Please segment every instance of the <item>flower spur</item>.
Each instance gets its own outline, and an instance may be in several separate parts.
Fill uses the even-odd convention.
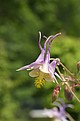
[[[55,81],[57,82],[55,75],[59,77],[59,76],[55,71],[56,65],[59,65],[60,61],[59,59],[54,59],[50,64],[50,48],[51,44],[55,37],[56,37],[62,33],[59,33],[53,36],[54,35],[52,35],[45,39],[47,40],[45,42],[44,45],[43,49],[40,43],[41,41],[41,32],[39,32],[39,36],[40,34],[39,39],[39,40],[38,44],[41,52],[37,59],[36,60],[36,61],[28,65],[24,66],[17,70],[18,71],[27,69],[25,70],[31,70],[33,71],[29,72],[29,75],[32,77],[36,77],[35,81],[35,85],[37,88],[41,88],[45,82],[46,81],[51,81],[55,82]],[[48,45],[48,49],[46,49],[47,43]]]

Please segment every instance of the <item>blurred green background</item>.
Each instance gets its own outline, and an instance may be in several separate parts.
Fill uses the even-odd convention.
[[[41,31],[43,35],[49,36],[50,35],[59,32],[63,34],[57,38],[53,43],[51,49],[51,57],[59,57],[64,64],[74,73],[75,72],[76,74],[76,64],[80,59],[80,0],[0,0],[0,121],[31,121],[31,120],[28,114],[31,109],[50,108],[51,106],[51,96],[53,89],[54,85],[49,83],[48,83],[41,89],[37,89],[34,85],[34,78],[29,77],[28,73],[29,72],[25,71],[16,72],[16,68],[17,69],[24,65],[29,64],[34,61],[38,56],[40,51],[39,51],[37,43],[38,43],[38,32]],[[70,109],[69,112],[76,121],[80,121],[80,106],[78,102],[77,102],[75,98],[72,102],[68,102],[73,104],[74,105],[74,109]],[[75,91],[77,96],[80,98],[80,90],[78,87]],[[67,102],[64,96],[64,93],[62,88],[60,95],[63,99]]]

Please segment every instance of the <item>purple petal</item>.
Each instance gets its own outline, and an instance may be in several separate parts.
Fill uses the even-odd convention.
[[[45,52],[46,51],[42,50],[39,56],[36,61],[28,65],[22,67],[17,70],[18,71],[28,69],[32,69],[37,68],[44,62],[44,58]]]
[[[48,72],[49,64],[50,63],[50,48],[48,47],[48,49],[47,52],[46,52],[46,45],[47,43],[53,37],[52,35],[47,38],[44,44],[44,49],[42,49],[42,53],[43,55],[46,53],[45,58],[44,57],[43,66],[40,69],[41,69],[41,71],[45,72],[45,73]],[[41,57],[43,57],[42,54],[41,57],[39,57],[39,61]],[[43,53],[44,53],[44,54]]]
[[[45,63],[48,64],[50,61],[50,48],[51,44],[55,37],[56,37],[62,33],[59,33],[53,36],[54,35],[52,35],[47,38],[44,44],[44,52],[46,49],[46,45],[48,42],[48,49],[46,53],[45,59]]]
[[[56,64],[56,60],[53,60],[50,64],[49,68],[50,68],[53,73],[55,72]]]
[[[60,59],[57,58],[53,60],[49,65],[49,70],[51,74],[51,75],[55,75],[54,74],[59,78],[61,79],[59,75],[55,72],[56,66],[60,64]]]
[[[44,50],[46,50],[46,45],[53,36],[52,34],[51,36],[49,36],[46,40],[44,44]]]
[[[55,38],[61,34],[62,33],[56,33],[58,34],[49,36],[44,44],[44,48],[45,48],[47,43],[48,43],[48,50],[50,53],[50,47],[52,42]]]
[[[50,46],[51,44],[54,39],[55,38],[61,34],[62,33],[58,33],[54,35],[53,35],[50,41],[49,42]]]
[[[37,62],[44,62],[44,58],[45,52],[42,48],[42,50],[36,61]]]
[[[44,62],[45,62],[48,66],[50,62],[50,53],[51,52],[47,51]]]
[[[53,79],[53,81],[54,79],[56,83],[58,83],[56,78],[55,75],[59,78],[60,78],[58,74],[55,72],[56,66],[56,60],[54,60],[49,64],[49,68],[48,68],[51,76]]]
[[[53,105],[56,105],[59,109],[60,114],[63,115],[64,114],[65,116],[65,111],[66,105],[63,100],[59,100],[59,102],[54,102]]]
[[[54,74],[54,73],[50,68],[49,66],[49,71],[50,75],[53,80],[53,82],[56,82],[57,84],[57,80]]]
[[[16,71],[25,70],[36,68],[37,68],[42,64],[40,63],[34,62],[30,64],[22,67],[16,70]]]

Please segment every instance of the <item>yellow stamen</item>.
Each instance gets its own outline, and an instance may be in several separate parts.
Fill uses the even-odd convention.
[[[41,88],[44,84],[45,83],[45,79],[43,78],[41,79],[38,77],[36,78],[34,83],[37,88]]]
[[[37,70],[36,75],[39,75],[39,72]]]

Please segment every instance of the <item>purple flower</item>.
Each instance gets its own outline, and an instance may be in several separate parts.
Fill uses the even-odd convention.
[[[44,115],[45,115],[49,117],[50,118],[54,118],[55,120],[56,121],[68,121],[67,118],[69,118],[67,114],[69,114],[64,110],[68,107],[72,108],[72,105],[70,104],[65,104],[61,99],[60,102],[54,102],[53,105],[58,106],[51,109],[44,109],[44,113],[43,111]]]
[[[57,83],[57,79],[56,79],[55,75],[60,78],[59,76],[55,71],[56,66],[60,64],[60,59],[57,58],[55,59],[51,62],[50,61],[50,48],[51,44],[55,37],[56,37],[62,33],[59,33],[53,36],[54,35],[52,35],[45,39],[47,40],[45,42],[44,45],[43,49],[40,43],[41,41],[41,32],[39,32],[39,36],[40,35],[38,44],[41,52],[37,59],[36,60],[36,61],[28,65],[24,66],[17,70],[18,71],[27,69],[25,70],[31,70],[33,71],[29,72],[29,75],[32,77],[36,77],[35,82],[35,87],[36,85],[39,89],[44,84],[45,80],[48,81],[52,81]],[[47,43],[48,45],[48,49],[46,49]]]
[[[69,104],[65,104],[63,100],[61,99],[57,99],[56,102],[53,103],[53,106],[56,106],[51,109],[43,109],[37,110],[33,110],[30,112],[30,116],[34,118],[48,118],[46,117],[52,118],[52,121],[54,120],[55,121],[74,121],[74,119],[70,116],[71,115],[67,113],[66,110],[67,107],[73,108],[73,105]]]

